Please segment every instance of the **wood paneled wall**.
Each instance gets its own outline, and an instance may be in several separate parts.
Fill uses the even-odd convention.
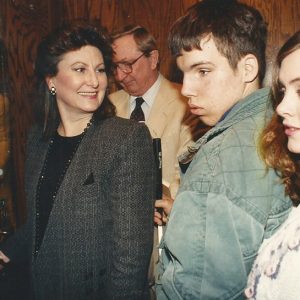
[[[13,172],[13,190],[16,212],[16,219],[19,224],[24,222],[26,213],[26,208],[24,192],[24,177],[23,179],[24,167],[25,147],[27,131],[33,119],[32,108],[32,98],[30,94],[33,88],[33,69],[36,47],[41,37],[49,31],[60,20],[59,13],[62,9],[58,9],[58,12],[55,11],[61,1],[57,0],[40,1],[36,0],[27,1],[21,0],[0,0],[1,35],[7,50],[8,56],[8,66],[7,75],[9,76],[8,85],[8,95],[10,111],[10,129],[11,149]]]
[[[160,51],[161,72],[168,77],[172,77],[171,70],[171,59],[166,43],[170,26],[189,6],[197,2],[197,0],[0,0],[0,31],[8,52],[9,99],[10,103],[11,139],[13,162],[15,178],[15,198],[17,210],[17,216],[20,223],[24,223],[26,210],[23,188],[24,184],[23,179],[26,133],[32,121],[32,100],[30,93],[33,87],[33,65],[37,45],[41,38],[61,21],[79,18],[96,19],[110,31],[117,29],[126,24],[139,24],[148,28],[157,39]],[[289,35],[300,29],[300,0],[241,0],[246,3],[256,7],[263,13],[269,25],[268,58],[268,65],[271,66],[274,57],[280,46]]]

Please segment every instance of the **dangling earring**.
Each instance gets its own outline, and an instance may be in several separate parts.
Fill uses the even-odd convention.
[[[53,97],[54,96],[56,95],[56,88],[53,86],[52,86],[49,91]]]

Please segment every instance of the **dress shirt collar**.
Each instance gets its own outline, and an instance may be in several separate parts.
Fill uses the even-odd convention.
[[[162,76],[159,72],[159,75],[157,79],[153,85],[147,90],[145,94],[138,96],[141,97],[142,97],[149,108],[151,108],[154,102],[154,100],[157,94],[161,84],[162,78]],[[130,96],[130,105],[131,107],[135,107],[135,99],[138,97],[136,96]]]

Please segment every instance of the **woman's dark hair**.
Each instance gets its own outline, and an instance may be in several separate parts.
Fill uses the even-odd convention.
[[[261,135],[260,144],[260,152],[268,167],[274,168],[280,175],[285,186],[286,193],[288,194],[295,204],[300,204],[300,165],[299,154],[292,153],[288,150],[287,145],[288,140],[286,135],[285,135],[281,117],[275,113],[274,113],[273,117]],[[277,56],[273,77],[272,94],[272,103],[274,110],[275,110],[283,98],[281,87],[279,80],[279,72],[282,62],[288,55],[297,50],[300,49],[300,31],[298,31],[286,41],[286,42],[281,48]]]
[[[37,122],[41,124],[44,129],[44,133],[43,137],[47,139],[54,133],[60,121],[60,116],[55,97],[49,91],[46,82],[47,77],[55,76],[58,71],[58,64],[66,53],[79,49],[84,46],[93,46],[97,48],[101,51],[103,57],[107,76],[111,75],[112,59],[112,53],[111,42],[105,30],[99,26],[95,26],[94,24],[81,21],[77,21],[70,23],[65,23],[46,36],[40,43],[37,50],[37,56],[35,64],[35,73],[37,81],[37,99],[36,112]],[[109,100],[106,92],[102,104],[94,114],[94,118],[100,120],[115,115],[115,107]]]

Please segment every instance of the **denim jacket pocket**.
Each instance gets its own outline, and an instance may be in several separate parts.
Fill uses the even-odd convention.
[[[177,269],[178,261],[171,255],[169,251],[167,251],[164,258],[161,258],[161,266],[164,270],[164,272],[161,276],[159,275],[157,279],[157,289],[161,291],[157,294],[158,299],[162,300],[165,299],[180,300],[184,300],[179,293],[177,289],[173,280],[169,280],[175,277],[176,269]],[[165,291],[168,296],[168,299],[165,295]]]

